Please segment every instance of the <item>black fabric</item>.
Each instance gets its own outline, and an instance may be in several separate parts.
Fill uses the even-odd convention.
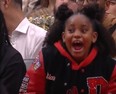
[[[10,46],[6,44],[5,43],[3,47],[2,45],[2,48],[0,52],[1,52],[0,55],[1,53],[0,62],[0,81],[2,81],[4,85],[4,86],[8,92],[8,94],[18,94],[18,93],[21,83],[26,71],[26,68],[24,62],[20,53],[11,46]]]
[[[0,94],[8,94],[8,93],[4,85],[1,81],[0,79]]]
[[[46,84],[46,94],[66,94],[66,91],[72,87],[72,86],[76,86],[78,89],[78,93],[81,94],[81,89],[83,89],[85,90],[84,94],[88,94],[88,92],[87,81],[86,81],[88,77],[95,77],[102,76],[106,79],[105,80],[109,81],[112,74],[112,72],[114,68],[116,61],[115,61],[109,57],[104,57],[100,55],[98,55],[94,61],[90,64],[82,69],[86,70],[84,71],[86,72],[82,73],[82,70],[72,70],[71,67],[71,62],[66,58],[61,55],[55,47],[51,46],[42,49],[44,61],[45,69],[47,75],[48,73],[53,76],[56,77],[55,81],[54,81],[47,79]],[[66,86],[63,84],[67,83],[67,85]]]

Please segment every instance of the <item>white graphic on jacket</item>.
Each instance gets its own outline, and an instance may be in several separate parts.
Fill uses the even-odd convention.
[[[53,76],[47,72],[47,74],[46,79],[50,80],[55,81],[56,77],[54,76]]]

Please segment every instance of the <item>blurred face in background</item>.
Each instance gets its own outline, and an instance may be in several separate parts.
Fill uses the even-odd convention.
[[[56,0],[55,8],[57,9],[61,4],[66,3],[70,0]]]
[[[82,8],[82,7],[87,5],[90,4],[95,3],[99,3],[100,0],[76,0],[77,3],[80,8]]]
[[[76,0],[56,0],[55,7],[55,11],[57,11],[57,10],[60,5],[65,3],[69,5],[68,6],[72,11],[73,9],[73,12],[77,11],[78,7],[78,3],[77,5]]]
[[[106,10],[107,12],[112,14],[112,15],[116,16],[116,0],[107,0],[106,3]]]
[[[76,12],[79,8],[78,4],[73,0],[70,0],[68,3],[68,7],[74,12]]]

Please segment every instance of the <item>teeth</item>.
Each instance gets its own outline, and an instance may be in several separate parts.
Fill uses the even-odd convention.
[[[73,43],[80,43],[80,41],[78,40]]]
[[[78,40],[77,43],[80,43]]]
[[[80,43],[80,41],[76,41],[75,43]]]

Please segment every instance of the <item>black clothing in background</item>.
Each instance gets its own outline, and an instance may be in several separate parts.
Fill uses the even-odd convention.
[[[5,87],[1,81],[0,79],[0,94],[8,94],[8,93]]]
[[[0,82],[3,82],[1,83],[5,86],[4,87],[8,93],[9,94],[18,94],[21,83],[26,71],[26,68],[24,62],[20,53],[11,46],[6,43],[7,44],[3,44],[1,49],[0,52]]]

